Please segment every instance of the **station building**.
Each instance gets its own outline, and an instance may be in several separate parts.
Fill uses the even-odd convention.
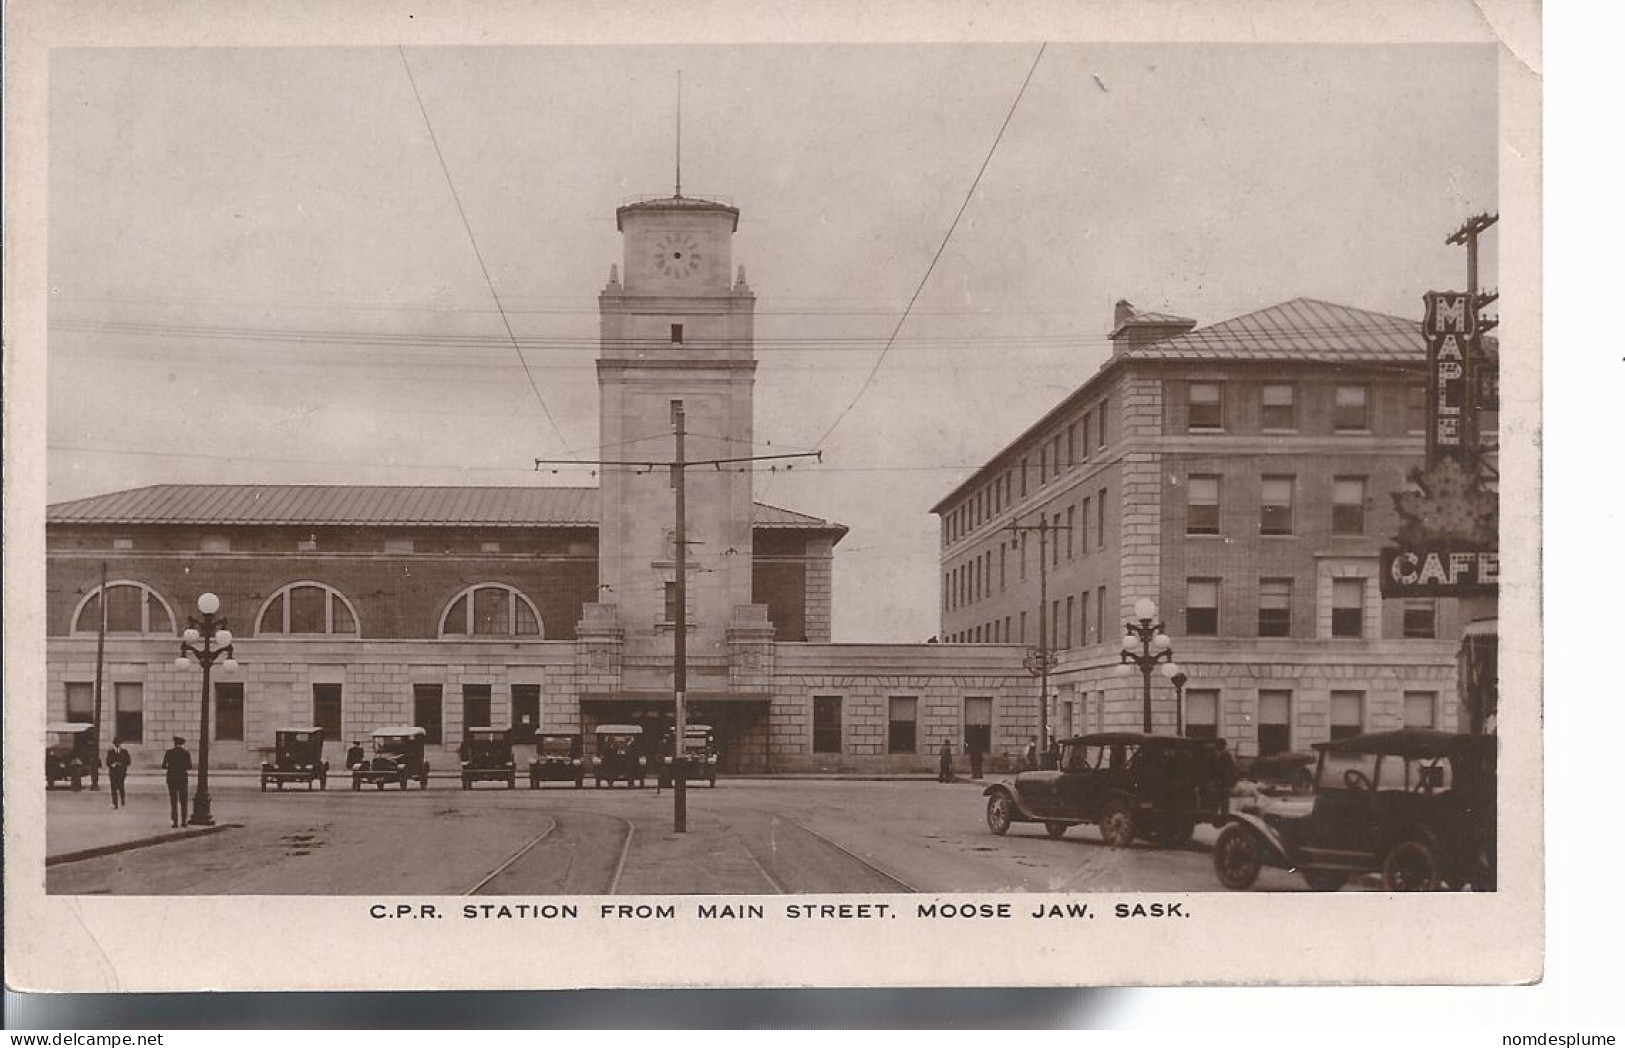
[[[1187,680],[1182,711],[1168,679],[1153,677],[1155,730],[1224,737],[1243,756],[1302,748],[1329,738],[1408,725],[1456,728],[1456,649],[1462,625],[1456,600],[1383,601],[1378,586],[1379,551],[1399,530],[1391,494],[1408,486],[1407,472],[1424,461],[1426,348],[1416,321],[1310,299],[1296,299],[1199,329],[1191,319],[1116,304],[1111,355],[1098,372],[941,500],[941,619],[945,641],[980,646],[1039,647],[1040,524],[1044,524],[1045,644],[1059,660],[1050,680],[1052,732],[1142,729],[1142,675],[1119,661],[1135,602],[1154,600]]]
[[[675,491],[666,469],[606,467],[598,488],[162,485],[50,505],[46,527],[49,719],[92,720],[102,615],[102,739],[123,736],[141,765],[153,763],[175,733],[197,741],[203,700],[198,669],[176,667],[177,639],[201,592],[215,592],[234,633],[238,670],[213,674],[211,764],[254,766],[280,726],[321,725],[335,762],[348,742],[381,727],[421,725],[448,767],[466,726],[503,726],[519,741],[538,731],[590,731],[596,724],[636,722],[655,737],[673,715],[672,647],[679,615],[688,623],[689,719],[717,727],[724,771],[924,770],[943,741],[975,743],[999,763],[1023,752],[1038,729],[1037,688],[1016,646],[831,644],[831,564],[845,527],[821,518],[754,502],[748,468],[687,471],[687,607],[676,607]],[[740,212],[723,203],[674,195],[625,205],[615,214],[625,253],[600,293],[600,447],[616,458],[663,461],[674,456],[673,407],[683,405],[687,461],[743,456],[753,444],[754,297],[730,251]]]

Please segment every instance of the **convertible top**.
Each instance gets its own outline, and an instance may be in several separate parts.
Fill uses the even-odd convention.
[[[77,734],[91,730],[93,725],[89,723],[77,722],[56,722],[47,725],[46,730],[51,733],[66,733]]]
[[[600,724],[595,729],[595,734],[626,734],[641,735],[643,730],[640,726],[619,724]]]
[[[411,738],[427,735],[426,729],[415,726],[403,727],[381,728],[375,730],[370,734],[374,738]]]
[[[1399,756],[1410,758],[1441,758],[1458,756],[1471,753],[1476,749],[1495,747],[1494,736],[1478,736],[1430,729],[1412,728],[1392,731],[1363,734],[1344,739],[1313,744],[1316,750],[1337,753],[1356,753]]]
[[[314,726],[279,726],[273,730],[279,734],[291,733],[310,734],[324,731],[324,729]]]

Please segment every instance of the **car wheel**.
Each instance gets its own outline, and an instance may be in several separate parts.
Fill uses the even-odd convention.
[[[1247,889],[1255,883],[1262,864],[1261,844],[1253,830],[1239,823],[1231,823],[1219,835],[1213,848],[1213,861],[1216,874],[1221,883],[1228,888],[1239,890]]]
[[[1045,830],[1048,836],[1052,839],[1059,839],[1063,837],[1069,827],[1067,823],[1053,821],[1045,822]]]
[[[1304,869],[1302,873],[1304,880],[1311,890],[1318,891],[1336,891],[1340,889],[1347,883],[1348,873],[1342,870]]]
[[[1002,791],[989,797],[986,817],[989,830],[996,835],[1006,835],[1013,821],[1013,804],[1011,798]]]
[[[1102,811],[1099,825],[1102,838],[1112,847],[1125,848],[1130,846],[1136,835],[1136,820],[1133,812],[1122,799],[1108,801]]]
[[[1382,872],[1384,889],[1391,891],[1430,891],[1436,889],[1439,883],[1438,864],[1432,848],[1421,840],[1407,840],[1399,843],[1389,850],[1384,862]]]

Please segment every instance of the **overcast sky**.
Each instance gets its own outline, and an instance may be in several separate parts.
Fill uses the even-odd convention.
[[[52,502],[152,483],[595,484],[586,471],[536,475],[533,458],[597,454],[596,296],[621,252],[613,211],[625,198],[671,192],[675,75],[684,72],[683,192],[727,198],[743,212],[733,252],[758,296],[756,440],[785,451],[821,446],[825,464],[757,478],[759,499],[849,524],[836,564],[836,640],[920,641],[938,630],[934,502],[1100,366],[1115,298],[1212,322],[1301,295],[1416,317],[1422,291],[1463,284],[1463,254],[1442,241],[1468,215],[1496,208],[1495,53],[1488,47],[1157,45],[1050,45],[961,221],[875,380],[826,441],[821,439],[861,387],[953,220],[1037,52],[1037,45],[406,49],[406,56],[456,190],[454,199],[396,49],[59,50],[51,59],[49,497]],[[527,385],[458,210],[458,202],[563,441]]]

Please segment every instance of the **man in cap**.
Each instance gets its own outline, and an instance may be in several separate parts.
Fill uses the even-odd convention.
[[[192,767],[192,757],[184,747],[185,739],[177,735],[172,738],[173,746],[165,752],[162,762],[168,788],[172,827],[180,827],[186,824],[188,817],[188,797],[189,773]]]

